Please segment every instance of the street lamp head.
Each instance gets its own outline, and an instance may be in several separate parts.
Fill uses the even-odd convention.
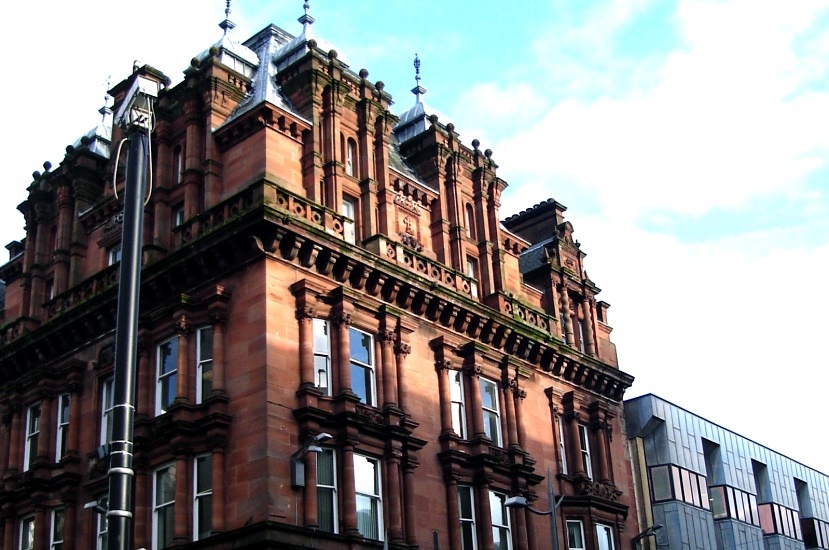
[[[331,434],[324,432],[315,435],[313,439],[313,441],[318,443],[327,441],[333,438]],[[314,451],[317,452],[321,452],[319,451]]]
[[[528,500],[523,496],[514,496],[506,499],[504,505],[509,508],[528,508],[529,504]]]

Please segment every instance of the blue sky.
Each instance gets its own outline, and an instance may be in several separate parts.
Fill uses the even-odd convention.
[[[413,54],[419,53],[427,103],[453,120],[465,144],[476,138],[493,151],[501,175],[510,185],[502,200],[503,218],[550,196],[565,204],[587,256],[586,268],[612,307],[609,314],[622,368],[637,377],[629,396],[652,392],[829,474],[829,458],[813,432],[822,413],[828,364],[823,347],[829,253],[829,0],[789,3],[748,0],[531,0],[514,4],[497,0],[346,2],[339,0],[310,0],[317,34],[336,46],[356,70],[368,68],[371,81],[383,80],[399,114],[413,103]],[[0,97],[6,111],[0,134],[3,171],[0,238],[5,243],[22,237],[23,217],[14,210],[44,159],[58,164],[64,147],[96,124],[108,77],[113,84],[129,74],[134,59],[160,68],[177,83],[189,59],[219,39],[224,7],[222,0],[145,0],[141,16],[118,3],[101,0],[73,3],[54,0],[5,8],[15,25],[6,31],[7,71]],[[231,36],[242,40],[271,22],[297,34],[303,2],[234,0],[231,17],[238,25]]]

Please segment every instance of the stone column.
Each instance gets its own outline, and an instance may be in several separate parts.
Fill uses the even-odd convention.
[[[404,494],[404,522],[406,534],[406,543],[413,547],[418,546],[417,541],[417,511],[416,500],[417,492],[415,478],[415,470],[417,466],[416,460],[409,454],[405,463],[403,470]]]
[[[513,395],[513,386],[517,387],[517,381],[513,379],[500,382],[501,389],[500,394],[501,399],[504,404],[504,412],[507,422],[507,435],[505,443],[505,448],[519,447],[518,435],[516,425],[516,416],[515,405]]]
[[[348,440],[342,449],[342,456],[343,460],[342,469],[342,489],[343,493],[342,506],[342,533],[346,535],[354,535],[358,534],[356,511],[356,490],[354,472],[354,443]]]
[[[64,534],[64,544],[61,550],[74,550],[75,546],[76,518],[76,508],[74,500],[64,500],[65,513]]]
[[[50,539],[49,532],[46,525],[50,523],[47,519],[48,516],[46,508],[42,501],[43,495],[32,496],[36,501],[34,507],[35,526],[34,529],[34,543],[33,548],[36,550],[45,550],[48,548]]]
[[[581,447],[579,435],[579,412],[575,410],[575,405],[573,392],[569,392],[563,396],[562,401],[564,411],[562,418],[564,422],[566,443],[565,448],[568,454],[567,458],[568,468],[569,475],[590,475],[584,469],[581,453]]]
[[[332,365],[332,371],[338,371],[339,386],[337,394],[353,394],[351,375],[350,355],[349,326],[351,322],[351,314],[345,312],[334,316],[332,322],[337,328],[336,347],[338,351],[338,356],[335,365]]]
[[[212,452],[212,475],[211,480],[213,493],[212,512],[212,516],[211,520],[213,533],[223,532],[226,528],[225,523],[225,498],[224,465],[225,451],[223,445],[214,445]]]
[[[15,514],[13,510],[4,511],[5,516],[6,514],[4,536],[3,538],[4,542],[3,548],[14,549],[15,547],[14,542],[15,530]]]
[[[567,344],[574,345],[575,341],[574,336],[572,317],[571,303],[569,298],[569,294],[565,285],[561,285],[559,289],[561,303],[561,307],[560,309],[564,324],[562,328],[563,332],[563,338]]]
[[[458,479],[453,475],[445,475],[445,481],[446,491],[447,527],[450,543],[450,550],[461,550],[462,545],[457,487]]]
[[[484,482],[475,484],[475,495],[477,503],[477,511],[480,518],[475,525],[483,527],[478,529],[479,541],[479,548],[484,549],[493,549],[492,523],[492,519],[489,501],[489,488],[488,483]]]
[[[528,539],[528,532],[527,511],[523,508],[512,509],[514,513],[513,515],[515,526],[514,533],[515,533],[514,537],[517,541],[517,548],[529,548]],[[510,514],[510,509],[507,509],[507,513]]]
[[[435,360],[435,367],[438,377],[439,401],[440,406],[441,428],[441,435],[454,433],[452,425],[451,400],[449,381],[451,362],[443,359]]]
[[[139,330],[138,347],[138,360],[136,391],[137,395],[136,408],[136,414],[141,414],[149,416],[153,416],[153,404],[152,397],[155,393],[155,377],[153,373],[154,363],[152,359],[151,354],[154,348],[144,333]],[[158,369],[157,364],[154,369]]]
[[[398,342],[394,347],[396,363],[398,398],[399,401],[398,406],[404,413],[408,410],[409,398],[409,383],[405,363],[407,355],[411,352],[411,348],[409,344]]]
[[[54,439],[54,433],[53,426],[55,418],[55,396],[53,392],[44,390],[41,394],[42,398],[41,405],[40,428],[37,452],[37,461],[53,462],[54,455],[52,447],[52,443]],[[32,463],[35,463],[35,457],[32,457]]]
[[[56,251],[55,249],[54,292],[58,294],[68,289],[69,264],[69,254],[72,226],[72,221],[73,204],[71,187],[66,183],[58,186],[57,192],[59,213],[58,217]]]
[[[192,331],[191,326],[185,315],[181,314],[178,319],[175,326],[178,337],[178,351],[176,381],[176,401],[191,402],[189,393],[190,387],[190,368],[189,345],[189,337]]]
[[[596,350],[593,326],[593,322],[591,309],[590,300],[586,295],[582,302],[582,308],[584,332],[584,349],[587,354],[594,357],[596,356]]]
[[[174,515],[174,534],[173,539],[175,543],[187,543],[192,525],[189,512],[191,508],[190,503],[191,488],[188,483],[188,467],[189,463],[187,456],[183,450],[179,450],[176,454],[175,490]]]
[[[303,503],[304,507],[303,511],[304,523],[304,527],[317,528],[319,524],[318,515],[317,467],[317,453],[307,452],[303,458],[305,465],[305,486],[303,490]]]
[[[298,323],[300,378],[300,388],[309,388],[315,386],[314,355],[313,328],[314,308],[310,306],[298,307],[296,311],[296,316]]]
[[[152,475],[148,473],[149,467],[144,459],[137,456],[135,462],[135,495],[134,499],[135,507],[134,516],[135,520],[134,525],[134,539],[136,548],[149,548],[151,545],[147,538],[147,533],[148,529],[151,524],[149,503],[153,493],[149,485]]]
[[[213,384],[212,388],[213,394],[225,394],[226,367],[225,362],[225,328],[226,316],[224,312],[214,311],[211,316],[213,327]]]
[[[515,401],[515,411],[516,419],[517,439],[518,445],[523,449],[527,449],[526,440],[527,442],[526,427],[523,414],[523,403],[527,394],[526,390],[519,388],[516,384],[512,389],[512,396]]]
[[[383,408],[390,407],[397,407],[397,379],[396,364],[394,358],[393,352],[396,336],[394,331],[387,328],[379,333],[378,338],[381,342],[383,394]]]
[[[386,482],[389,525],[389,537],[392,542],[403,542],[403,530],[401,509],[402,501],[400,467],[402,454],[399,448],[396,448],[395,442],[390,442],[391,448],[387,448],[386,457]]]
[[[69,387],[70,397],[69,423],[67,437],[67,449],[64,449],[64,454],[71,452],[74,454],[79,454],[80,448],[80,442],[79,444],[81,418],[80,413],[80,404],[82,384],[78,382],[72,382]]]
[[[465,388],[466,394],[470,396],[472,415],[472,433],[474,438],[486,437],[486,434],[483,423],[482,401],[480,383],[480,376],[482,372],[482,366],[474,363],[474,358],[469,358],[464,366],[465,379],[467,383]]]
[[[11,405],[11,424],[9,436],[9,450],[6,473],[11,474],[15,474],[20,471],[21,463],[21,440],[23,436],[21,428],[21,418],[23,414],[22,407],[15,403]]]

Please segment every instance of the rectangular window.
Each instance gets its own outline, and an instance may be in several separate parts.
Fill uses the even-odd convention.
[[[355,224],[356,220],[356,200],[348,197],[343,196],[341,213],[346,219],[343,220],[343,232],[344,240],[349,243],[354,244],[356,240]]]
[[[347,142],[346,153],[346,174],[350,176],[355,176],[356,145],[353,140],[349,139]]]
[[[476,550],[477,544],[475,521],[473,487],[462,485],[458,485],[457,489],[461,536],[461,546],[462,550]]]
[[[102,389],[101,426],[100,445],[108,445],[112,439],[112,432],[114,409],[114,379],[111,377],[104,380],[101,385]]]
[[[175,464],[170,464],[154,470],[153,482],[153,550],[158,550],[168,546],[173,542],[174,526],[175,482],[176,474]]]
[[[327,320],[319,319],[312,319],[313,332],[314,354],[315,386],[321,390],[325,396],[330,396],[332,391],[331,386],[331,357],[329,324]]]
[[[194,540],[200,540],[210,536],[212,529],[212,498],[213,494],[212,479],[212,454],[206,454],[204,455],[196,456],[194,462],[194,489],[193,528]]]
[[[20,550],[34,550],[34,542],[35,520],[34,516],[30,516],[22,519],[20,523],[20,536],[19,538],[20,542],[19,546]]]
[[[359,533],[366,538],[376,540],[383,540],[383,518],[381,492],[380,469],[379,462],[375,459],[360,455],[354,453],[354,470],[356,494],[356,505],[358,529]]]
[[[578,424],[579,442],[583,469],[587,476],[592,479],[593,477],[590,452],[588,436],[587,426],[583,424]]]
[[[155,411],[157,415],[164,414],[176,398],[177,382],[178,342],[178,337],[174,337],[158,345],[157,350],[157,377],[156,400]]]
[[[493,444],[499,447],[503,446],[503,442],[501,432],[500,415],[498,393],[498,388],[496,383],[481,377],[480,382],[480,388],[482,403],[482,409],[484,428],[486,435],[492,440]]]
[[[122,252],[121,243],[112,247],[108,251],[108,265],[113,265],[121,261]]]
[[[585,550],[584,534],[582,522],[577,520],[566,520],[567,534],[568,550]]]
[[[51,525],[50,550],[62,550],[64,543],[65,513],[65,509],[59,509],[57,510],[53,510],[51,514]]]
[[[568,473],[567,458],[565,441],[564,432],[564,421],[562,416],[558,414],[557,419],[558,428],[559,448],[560,457],[561,465],[561,473],[566,475]]]
[[[512,547],[509,512],[506,507],[505,502],[508,497],[504,494],[493,491],[489,491],[489,500],[492,525],[493,550],[511,550]]]
[[[614,550],[613,532],[610,526],[601,524],[597,524],[596,529],[598,546],[598,550]]]
[[[196,403],[203,403],[205,399],[209,398],[212,393],[213,383],[213,326],[200,328],[197,332],[197,355],[196,384]]]
[[[470,293],[473,298],[478,298],[478,286],[476,281],[479,279],[478,270],[478,263],[477,259],[471,257],[467,257],[466,266],[466,275],[472,279],[470,282]]]
[[[376,398],[373,337],[366,333],[350,327],[349,331],[351,376],[352,380],[352,389],[359,397],[361,402],[372,406],[376,406]]]
[[[96,513],[97,519],[96,523],[97,541],[96,550],[107,550],[108,539],[107,535],[108,529],[107,520],[105,514]],[[108,496],[103,496],[96,501],[106,509],[108,505]]]
[[[465,415],[465,407],[463,385],[464,377],[462,371],[453,370],[449,370],[450,382],[450,392],[452,419],[452,428],[459,437],[463,439],[467,439]]]
[[[68,437],[70,414],[70,393],[60,394],[58,399],[57,422],[56,449],[55,458],[56,462],[61,460],[67,450]]]
[[[172,225],[174,229],[184,224],[185,219],[184,208],[183,204],[180,203],[172,207],[171,215],[172,219]]]
[[[46,301],[50,301],[55,297],[54,284],[54,279],[48,279],[45,283],[45,293],[44,291]]]
[[[30,406],[27,410],[25,450],[24,453],[24,471],[29,470],[37,455],[40,431],[41,403]]]
[[[173,162],[174,166],[173,167],[175,171],[174,178],[175,183],[180,183],[183,181],[184,169],[184,161],[183,146],[179,145],[174,148],[173,156],[174,156]]]
[[[335,449],[325,448],[321,453],[316,453],[317,469],[317,486],[318,520],[320,530],[338,533],[338,510],[336,464]]]
[[[673,494],[670,479],[669,466],[663,465],[650,468],[651,480],[651,487],[653,500],[656,502],[668,500],[673,500]]]

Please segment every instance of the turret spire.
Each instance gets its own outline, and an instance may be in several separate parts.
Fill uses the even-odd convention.
[[[415,80],[416,78],[416,86],[412,89],[412,93],[416,95],[416,103],[422,103],[422,97],[427,91],[420,83],[421,80],[420,71],[421,62],[416,52],[414,62],[414,66],[416,73]]]
[[[310,26],[314,23],[315,19],[310,15],[309,11],[310,9],[309,0],[305,0],[303,6],[304,10],[304,14],[298,20],[303,26],[303,30],[307,31]]]
[[[229,30],[232,30],[236,25],[229,18],[231,12],[230,5],[232,0],[226,0],[225,20],[218,25],[222,28],[224,34],[222,35],[226,36]]]

